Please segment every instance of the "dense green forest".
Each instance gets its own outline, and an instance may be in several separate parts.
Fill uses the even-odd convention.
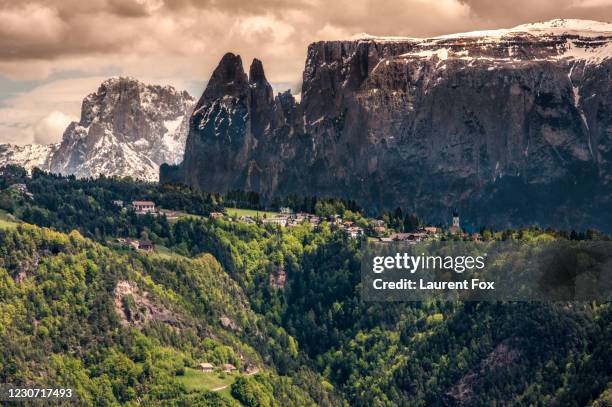
[[[185,405],[233,405],[232,401],[207,391],[188,391],[180,380],[186,369],[197,367],[198,362],[231,363],[240,369],[246,365],[259,366],[263,371],[255,378],[242,377],[230,390],[239,399],[269,400],[266,405],[311,405],[333,399],[315,373],[304,367],[298,367],[297,352],[290,349],[292,340],[282,328],[272,326],[252,311],[242,290],[224,271],[212,256],[205,254],[192,259],[167,259],[136,253],[118,253],[91,241],[74,232],[68,235],[24,224],[13,230],[0,230],[0,344],[0,382],[16,385],[73,386],[86,405],[107,405],[140,401],[174,403]],[[281,378],[265,365],[274,365],[274,353],[284,353],[295,365],[293,378]],[[303,388],[308,386],[320,398],[315,401]],[[296,386],[295,381],[304,382],[307,386]],[[223,319],[231,322],[231,326],[223,325]]]
[[[473,302],[367,303],[360,299],[360,241],[348,237],[330,223],[287,228],[206,218],[206,214],[237,202],[251,201],[251,208],[262,208],[256,196],[237,192],[225,197],[192,191],[182,187],[142,183],[126,179],[75,180],[34,171],[31,178],[17,168],[7,168],[0,178],[0,205],[10,221],[0,231],[0,383],[73,386],[86,405],[142,404],[226,406],[443,406],[450,405],[483,406],[603,406],[612,405],[612,311],[607,303],[481,303]],[[293,205],[293,209],[345,213],[360,219],[359,208],[353,203],[292,197],[280,199],[275,205]],[[152,199],[164,208],[194,214],[174,220],[120,210],[112,200]],[[496,239],[569,238],[606,238],[593,231],[572,233],[526,228],[522,230],[490,232]],[[213,373],[209,378],[228,385],[218,392],[204,385],[196,369],[203,360],[218,365],[231,362],[239,371],[231,375]],[[167,251],[147,253],[116,245],[113,238],[123,236],[139,237],[145,234]],[[383,215],[388,225],[402,229],[421,221],[397,211]],[[32,196],[24,196],[12,186],[24,182]],[[258,374],[246,375],[248,366],[258,368]],[[283,284],[272,284],[281,274],[287,277]]]

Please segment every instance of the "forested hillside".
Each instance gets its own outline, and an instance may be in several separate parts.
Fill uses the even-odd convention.
[[[68,235],[32,226],[20,226],[14,230],[0,230],[0,344],[0,382],[16,385],[72,386],[86,404],[99,405],[134,402],[181,402],[185,405],[235,405],[239,399],[268,400],[268,405],[308,405],[316,403],[308,393],[292,383],[292,379],[279,377],[269,367],[272,352],[283,352],[290,339],[282,329],[270,327],[250,309],[248,301],[240,287],[225,274],[217,261],[210,254],[191,259],[170,260],[144,255],[117,253],[84,238],[77,231]],[[201,360],[217,364],[230,363],[242,370],[249,364],[262,369],[256,380],[246,376],[230,388],[236,399],[205,391],[188,391],[181,378],[187,369],[195,368]],[[305,382],[315,374],[303,371]],[[223,321],[231,321],[230,326],[224,327]]]
[[[120,180],[77,180],[36,173],[30,179],[14,169],[0,178],[0,206],[8,213],[0,231],[0,383],[73,386],[87,405],[142,404],[146,405],[267,406],[430,406],[462,405],[606,406],[612,404],[612,312],[608,303],[485,303],[467,302],[373,303],[360,300],[360,240],[349,238],[331,222],[283,228],[268,224],[245,224],[226,217],[214,219],[202,216],[222,208],[224,197],[200,194],[186,189]],[[115,200],[152,199],[169,209],[192,214],[174,220],[122,210],[111,204]],[[567,232],[527,228],[492,233],[492,239],[567,239]],[[116,244],[114,237],[140,237],[145,233],[158,247],[148,253]],[[205,375],[197,370],[201,362],[235,365],[237,373]],[[609,238],[591,231],[572,234],[572,239]],[[363,216],[338,204],[334,209],[357,219]],[[32,197],[18,193],[13,184],[24,182]]]

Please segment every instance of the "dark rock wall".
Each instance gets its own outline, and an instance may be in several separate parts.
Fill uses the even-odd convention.
[[[466,225],[503,227],[521,224],[551,225],[568,228],[598,227],[611,230],[612,122],[611,59],[595,62],[559,57],[568,38],[556,37],[537,39],[516,35],[488,45],[474,39],[446,40],[431,44],[409,41],[345,41],[313,43],[308,50],[300,104],[287,92],[274,97],[260,61],[254,60],[247,79],[240,57],[228,53],[217,68],[193,116],[184,161],[179,168],[163,167],[161,181],[180,181],[207,191],[253,190],[268,196],[293,193],[301,195],[340,196],[353,199],[371,211],[401,207],[415,212],[432,222],[447,222],[451,209],[459,209]]]

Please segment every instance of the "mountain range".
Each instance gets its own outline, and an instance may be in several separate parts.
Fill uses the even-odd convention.
[[[191,111],[195,101],[186,91],[179,92],[170,86],[147,85],[133,78],[122,77],[108,79],[102,83],[97,91],[89,95],[83,100],[80,120],[67,126],[60,143],[48,145],[28,145],[24,146],[0,145],[0,162],[4,164],[17,164],[29,169],[35,167],[55,173],[80,177],[115,176],[129,176],[150,181],[158,180],[159,165],[163,163],[179,163],[182,159]]]
[[[581,20],[555,20],[507,29],[456,34],[426,39],[362,36],[348,41],[319,41],[308,46],[300,103],[288,92],[274,96],[261,62],[255,58],[246,75],[240,56],[229,53],[222,58],[192,114],[184,159],[180,166],[161,166],[161,182],[181,182],[202,190],[222,192],[234,189],[253,190],[267,197],[290,194],[346,197],[372,211],[402,207],[434,222],[446,222],[452,210],[459,210],[467,226],[509,227],[521,224],[535,224],[571,228],[599,227],[611,231],[612,187],[612,24]]]
[[[459,210],[466,226],[510,227],[527,224],[583,229],[593,226],[612,231],[612,220],[606,215],[612,207],[612,24],[582,20],[555,20],[505,29],[454,34],[431,38],[377,37],[364,34],[349,40],[315,42],[308,47],[300,101],[288,91],[275,95],[259,60],[253,60],[247,75],[239,55],[228,53],[221,60],[198,103],[188,94],[168,87],[146,85],[132,78],[110,78],[83,101],[81,119],[69,125],[60,144],[20,146],[0,145],[0,163],[12,163],[80,177],[123,175],[153,181],[182,183],[201,190],[220,192],[237,189],[259,192],[265,199],[280,195],[337,196],[352,199],[371,212],[399,207],[434,222],[445,223],[451,212]]]

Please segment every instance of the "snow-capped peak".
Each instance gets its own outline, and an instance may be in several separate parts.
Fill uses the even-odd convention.
[[[171,86],[148,85],[130,77],[113,77],[104,81],[96,91],[84,98],[80,122],[71,124],[64,134],[63,140],[58,150],[50,160],[50,171],[65,174],[74,174],[81,177],[103,175],[128,175],[142,179],[157,180],[159,166],[163,163],[177,164],[182,158],[188,127],[188,123],[195,100],[186,92],[177,90]]]
[[[558,30],[564,32],[582,32],[605,33],[612,33],[612,25],[611,23],[592,20],[574,19],[554,19],[552,20],[539,22],[520,25],[513,28],[511,31],[543,31]]]
[[[414,58],[436,58],[440,60],[450,59],[471,61],[478,60],[486,60],[492,63],[514,63],[518,61],[571,60],[580,60],[590,64],[596,64],[612,58],[612,24],[598,21],[574,19],[555,19],[553,20],[519,25],[513,28],[475,31],[451,34],[428,38],[396,37],[378,37],[362,34],[357,36],[358,41],[394,42],[401,43],[406,52],[400,56],[405,59]],[[525,48],[523,44],[530,44]]]
[[[434,37],[436,39],[462,38],[479,37],[500,38],[508,34],[521,33],[528,33],[532,35],[576,35],[582,37],[589,37],[612,36],[612,24],[604,22],[590,20],[572,19],[552,19],[554,20],[524,24],[508,29],[486,30],[452,34]]]
[[[103,174],[109,176],[118,175],[150,180],[158,180],[159,166],[163,163],[177,164],[182,158],[188,130],[189,120],[195,100],[186,91],[178,91],[171,86],[148,85],[130,77],[113,77],[102,82],[97,90],[83,99],[80,121],[71,123],[65,131],[61,143],[47,146],[30,145],[21,146],[0,145],[0,164],[19,164],[29,169],[35,166],[56,173],[73,174],[79,177],[93,177]]]
[[[414,41],[426,41],[459,38],[472,38],[477,37],[500,38],[508,34],[521,33],[528,33],[534,35],[564,35],[562,34],[576,35],[582,37],[608,37],[612,36],[612,24],[610,23],[591,20],[573,19],[553,19],[553,20],[524,24],[511,28],[500,29],[482,30],[449,34],[432,37],[413,37],[391,36],[376,36],[365,33],[356,34],[350,37],[351,40],[366,40],[399,42]]]

